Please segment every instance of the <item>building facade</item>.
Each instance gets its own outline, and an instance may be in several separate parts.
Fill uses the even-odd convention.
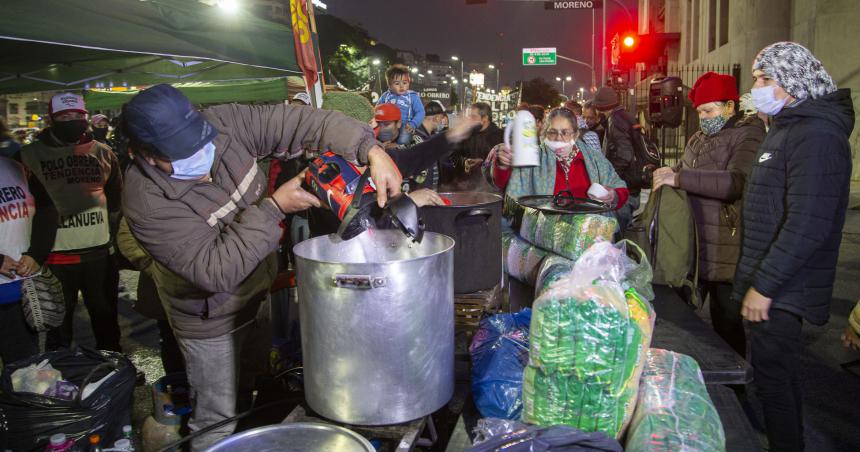
[[[764,47],[777,41],[795,41],[809,48],[823,64],[840,88],[851,88],[855,106],[855,115],[860,109],[860,49],[851,37],[860,20],[860,3],[856,0],[639,0],[640,34],[655,33],[680,33],[680,41],[667,46],[665,53],[670,67],[683,68],[687,66],[730,66],[738,63],[741,67],[739,84],[743,93],[752,86],[751,66],[756,55]],[[853,179],[860,180],[860,127],[855,127],[851,140],[854,164]],[[685,79],[685,84],[693,83]]]

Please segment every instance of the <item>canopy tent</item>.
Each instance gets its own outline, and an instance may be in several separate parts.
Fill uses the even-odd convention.
[[[285,100],[288,96],[288,92],[304,89],[304,80],[298,77],[272,79],[228,81],[216,82],[196,82],[172,84],[183,93],[195,104],[215,104],[233,102],[264,102]],[[90,90],[85,92],[84,96],[88,110],[93,111],[116,110],[140,91],[135,90],[123,91],[112,91]]]
[[[219,8],[188,0],[29,0],[4,3],[0,22],[0,94],[56,90],[77,90],[101,87],[144,85],[148,84],[253,79],[302,75],[296,61],[292,30],[287,26],[259,19],[246,12],[226,13]]]

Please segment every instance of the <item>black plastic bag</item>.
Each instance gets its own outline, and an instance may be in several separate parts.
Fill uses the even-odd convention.
[[[482,440],[466,452],[493,452],[501,450],[509,452],[549,452],[553,451],[576,452],[622,452],[622,447],[616,440],[607,436],[601,432],[585,432],[570,426],[559,425],[544,428],[501,419],[481,419],[476,432],[483,436]]]
[[[79,347],[75,349],[44,353],[6,365],[0,380],[0,415],[3,419],[0,431],[0,449],[19,451],[43,451],[52,435],[60,432],[75,440],[77,446],[87,447],[89,434],[97,433],[101,435],[103,444],[113,444],[115,440],[122,438],[122,426],[130,424],[133,392],[135,386],[136,368],[126,357],[119,353]],[[56,369],[60,371],[64,380],[70,381],[79,387],[78,396],[72,401],[30,393],[18,393],[13,391],[11,376],[15,370],[46,360]],[[105,381],[85,399],[80,399],[87,384],[99,381],[114,370],[118,371]]]

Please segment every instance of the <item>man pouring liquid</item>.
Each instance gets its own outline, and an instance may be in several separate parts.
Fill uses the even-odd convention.
[[[186,362],[186,372],[193,391],[193,412],[189,427],[193,432],[235,415],[237,402],[251,375],[238,364],[252,361],[242,356],[255,351],[267,353],[268,347],[253,347],[255,336],[265,336],[266,328],[256,320],[266,309],[259,309],[277,272],[275,253],[281,233],[279,224],[286,214],[321,205],[319,199],[301,188],[302,174],[282,185],[269,197],[265,197],[266,175],[258,169],[257,160],[270,156],[281,159],[299,158],[305,149],[332,151],[359,165],[369,165],[379,206],[400,192],[401,177],[394,164],[377,142],[370,127],[336,112],[286,105],[250,106],[231,104],[196,111],[188,99],[170,85],[157,85],[138,94],[123,108],[124,126],[135,161],[127,172],[123,203],[125,218],[120,234],[130,234],[146,255],[133,264],[152,275]],[[234,422],[193,439],[192,450],[200,450],[233,433]],[[122,249],[125,255],[140,255],[139,250]]]

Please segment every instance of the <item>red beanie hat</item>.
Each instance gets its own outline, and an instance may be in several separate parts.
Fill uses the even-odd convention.
[[[688,97],[693,103],[694,107],[697,108],[701,105],[711,102],[732,100],[737,103],[739,99],[736,80],[733,76],[715,73],[716,72],[707,72],[697,79],[693,87],[689,92]]]

